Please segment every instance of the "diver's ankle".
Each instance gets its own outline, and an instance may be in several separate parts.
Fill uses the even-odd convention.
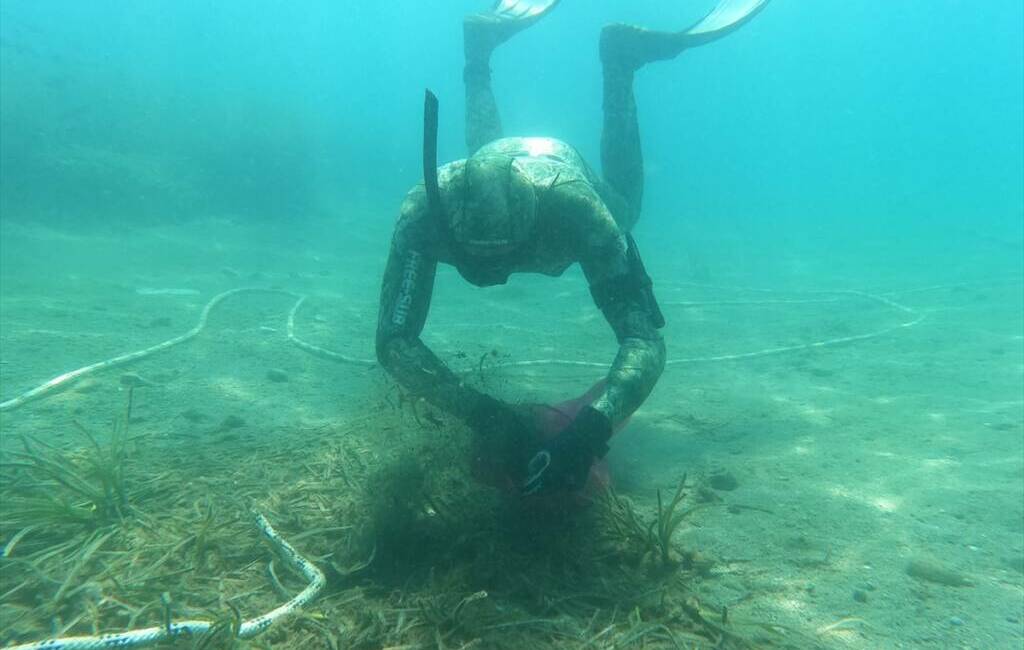
[[[495,21],[491,20],[484,16],[476,15],[465,16],[463,23],[464,51],[467,68],[471,66],[480,67],[487,67],[493,52],[504,40]]]

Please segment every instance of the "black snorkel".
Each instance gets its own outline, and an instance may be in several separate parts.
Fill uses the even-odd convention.
[[[423,161],[423,177],[430,215],[440,242],[446,247],[457,270],[464,279],[477,286],[490,286],[507,283],[508,277],[509,259],[514,260],[519,251],[513,251],[499,262],[498,258],[479,260],[467,255],[463,247],[457,244],[444,212],[439,185],[437,165],[438,111],[439,102],[437,98],[430,90],[426,88],[424,104]]]
[[[445,233],[448,229],[444,227],[440,193],[438,181],[437,168],[438,104],[438,99],[428,88],[425,92],[424,109],[423,157],[424,182],[431,216],[439,233]]]

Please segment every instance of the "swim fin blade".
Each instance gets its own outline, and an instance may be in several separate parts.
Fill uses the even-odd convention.
[[[737,29],[750,20],[768,4],[768,0],[721,0],[712,11],[691,27],[682,32],[691,38],[691,42],[686,46],[700,45],[726,35]]]
[[[627,24],[614,24],[606,26],[601,32],[600,49],[602,62],[613,67],[635,70],[650,62],[675,58],[684,50],[711,42],[732,33],[748,22],[768,4],[768,0],[720,0],[714,9],[689,28],[679,31],[658,31]]]

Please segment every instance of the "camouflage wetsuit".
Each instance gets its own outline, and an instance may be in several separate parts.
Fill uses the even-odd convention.
[[[512,255],[481,261],[461,256],[432,218],[423,184],[412,189],[403,202],[383,281],[377,335],[377,352],[380,362],[406,389],[457,417],[468,418],[478,402],[479,393],[467,386],[426,347],[419,337],[428,313],[437,262],[453,265],[466,280],[480,287],[503,283],[512,272],[531,272],[557,276],[579,261],[595,299],[619,341],[619,350],[608,374],[605,389],[592,406],[616,425],[636,410],[650,393],[665,365],[665,346],[658,330],[663,324],[630,234],[640,208],[643,173],[632,83],[634,66],[614,62],[602,46],[604,65],[604,120],[601,157],[606,178],[600,179],[572,146],[551,138],[501,138],[501,127],[490,84],[489,51],[477,56],[468,47],[465,74],[467,109],[466,139],[472,153],[499,152],[514,157],[529,178],[536,196],[536,225],[529,240]],[[439,180],[442,206],[457,201],[464,187],[465,159],[440,167]]]

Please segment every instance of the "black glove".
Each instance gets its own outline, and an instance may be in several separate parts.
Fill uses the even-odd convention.
[[[591,467],[595,460],[604,456],[608,450],[607,443],[612,433],[611,423],[607,416],[588,405],[582,409],[570,425],[534,455],[527,468],[528,477],[523,487],[523,493],[527,495],[579,490],[584,487]]]

